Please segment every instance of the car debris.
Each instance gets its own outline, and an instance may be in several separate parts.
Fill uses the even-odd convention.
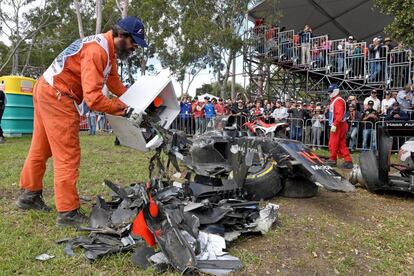
[[[42,254],[41,254],[35,257],[36,260],[42,261],[46,261],[51,259],[55,257],[55,256],[47,254],[48,253],[44,253]]]
[[[237,257],[229,255],[225,250],[228,243],[247,233],[266,234],[277,221],[279,206],[271,203],[264,206],[261,200],[268,199],[280,194],[293,197],[307,197],[316,195],[319,186],[334,191],[346,192],[353,191],[355,187],[301,143],[296,141],[269,137],[250,137],[228,124],[229,117],[217,118],[216,129],[211,129],[190,139],[182,132],[167,129],[178,114],[178,104],[174,95],[171,81],[154,78],[154,90],[147,93],[143,100],[135,94],[127,92],[121,97],[124,102],[146,112],[139,123],[112,116],[108,117],[121,144],[144,152],[151,149],[155,152],[148,164],[148,183],[134,183],[126,188],[105,179],[105,185],[110,189],[111,200],[98,195],[91,211],[89,226],[80,227],[87,235],[60,241],[66,243],[65,250],[66,254],[73,256],[76,248],[82,248],[87,260],[94,261],[103,256],[114,253],[133,251],[132,262],[141,268],[154,267],[158,273],[171,267],[181,274],[200,272],[221,275],[240,269],[243,265]],[[142,84],[134,84],[133,89],[142,86],[152,90],[151,82],[146,76]],[[160,96],[165,105],[155,107],[151,101]],[[159,143],[156,147],[151,142],[155,134]],[[295,185],[297,179],[302,179],[301,185]],[[171,167],[176,173],[170,176]]]
[[[66,243],[64,250],[67,255],[74,256],[76,248],[83,248],[86,260],[94,261],[103,256],[115,253],[133,251],[132,262],[141,268],[145,269],[153,264],[159,272],[166,268],[171,267],[181,273],[197,271],[218,275],[222,275],[241,268],[242,264],[239,259],[226,253],[226,236],[237,237],[247,232],[266,233],[277,220],[279,205],[269,203],[263,208],[259,208],[259,202],[245,200],[241,197],[209,202],[208,198],[199,203],[192,195],[191,190],[172,186],[159,186],[167,183],[154,180],[148,183],[135,183],[125,188],[105,179],[105,184],[111,191],[111,200],[107,201],[101,196],[97,196],[90,215],[90,225],[86,227],[81,227],[77,230],[88,232],[90,234],[70,239],[62,239],[60,243]],[[158,253],[154,249],[155,244],[161,249]],[[151,203],[155,205],[156,213],[152,210]],[[124,219],[115,218],[115,213]]]
[[[397,139],[401,136],[407,137],[414,136],[413,123],[401,121],[396,122],[390,121],[384,121],[377,129],[377,151],[366,151],[361,153],[360,158],[359,166],[355,166],[350,175],[350,181],[355,184],[359,183],[366,188],[370,192],[375,193],[387,191],[392,191],[414,193],[414,187],[413,183],[414,175],[414,155],[410,150],[410,144],[413,142],[409,140],[406,144],[402,145],[399,154],[400,164],[391,164],[391,154],[394,138]]]

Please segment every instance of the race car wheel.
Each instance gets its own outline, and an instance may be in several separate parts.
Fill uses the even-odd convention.
[[[375,151],[365,151],[360,154],[360,164],[361,172],[362,176],[366,183],[365,185],[368,191],[374,193],[380,190],[382,185],[384,185],[384,183],[380,180],[379,175],[379,169],[378,160],[374,152]]]
[[[288,139],[288,135],[287,137],[286,130],[284,129],[280,130],[279,130],[275,132],[275,138]]]
[[[289,198],[308,198],[316,196],[318,191],[318,187],[314,183],[307,179],[300,177],[295,177],[293,178],[287,178],[284,182],[283,188],[280,193],[280,197],[281,196]]]
[[[243,187],[247,194],[247,198],[251,200],[262,200],[271,199],[279,193],[282,188],[282,183],[281,178],[275,163],[269,161],[265,166],[256,172],[252,173],[248,173]]]

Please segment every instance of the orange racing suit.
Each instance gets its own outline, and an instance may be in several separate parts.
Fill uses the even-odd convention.
[[[58,56],[35,85],[33,93],[34,109],[34,127],[31,146],[20,177],[20,187],[32,191],[39,191],[43,189],[43,178],[46,168],[46,161],[53,155],[54,181],[54,186],[56,209],[60,212],[71,211],[80,207],[76,185],[79,174],[80,156],[79,131],[79,114],[74,102],[79,105],[83,100],[91,110],[116,115],[122,115],[127,106],[117,98],[110,99],[103,95],[102,90],[105,83],[110,91],[120,97],[126,90],[118,75],[114,43],[111,30],[109,32],[84,38],[75,41]]]

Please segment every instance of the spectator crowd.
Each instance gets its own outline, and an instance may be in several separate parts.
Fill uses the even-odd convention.
[[[240,97],[236,100],[206,97],[201,99],[184,96],[180,102],[180,113],[176,121],[176,128],[186,130],[190,133],[204,133],[208,126],[214,126],[214,118],[218,116],[231,115],[241,118],[238,122],[238,127],[252,118],[259,118],[266,123],[272,123],[287,122],[289,126],[287,135],[291,139],[301,141],[316,148],[327,144],[329,137],[329,127],[327,122],[329,117],[329,104],[320,100],[312,100],[292,99],[288,100],[278,99],[273,101],[267,100],[251,101]],[[346,98],[347,105],[346,120],[349,126],[347,138],[349,147],[351,151],[357,150],[358,145],[362,145],[363,150],[373,149],[376,147],[375,134],[376,123],[383,120],[390,121],[413,120],[412,113],[414,105],[414,85],[408,85],[399,91],[382,91],[372,90],[368,96],[359,100],[354,94]]]

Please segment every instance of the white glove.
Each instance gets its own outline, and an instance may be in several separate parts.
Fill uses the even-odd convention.
[[[143,115],[147,115],[145,111],[135,109],[129,106],[129,107],[126,108],[124,112],[124,117],[125,117],[129,120],[135,124],[139,125],[141,123]]]
[[[332,125],[334,126],[331,126],[330,132],[331,132],[335,133],[336,131],[336,126]]]
[[[163,139],[161,135],[159,134],[158,134],[153,138],[146,144],[146,148],[149,149],[155,149],[161,146],[163,142]]]

